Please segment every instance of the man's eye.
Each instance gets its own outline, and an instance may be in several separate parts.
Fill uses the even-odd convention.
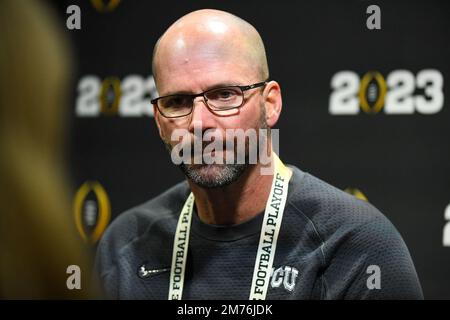
[[[228,98],[232,96],[233,96],[233,92],[229,91],[222,91],[219,93],[219,97],[222,98]]]
[[[237,93],[235,90],[231,89],[221,89],[223,90],[218,90],[211,93],[211,95],[210,99],[226,101],[226,100],[230,100],[234,99],[237,95]]]
[[[181,96],[176,96],[168,98],[165,102],[165,107],[173,107],[173,108],[185,106],[186,104],[187,99],[185,97]]]

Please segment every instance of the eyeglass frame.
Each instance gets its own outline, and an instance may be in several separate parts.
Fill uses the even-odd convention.
[[[157,109],[163,117],[168,118],[179,118],[184,117],[189,115],[193,112],[194,106],[194,101],[196,97],[202,96],[206,105],[210,111],[214,113],[218,111],[224,111],[233,109],[237,109],[243,106],[245,101],[244,92],[253,89],[264,86],[271,80],[265,80],[267,81],[259,82],[254,84],[242,86],[238,85],[234,85],[212,88],[207,90],[201,93],[195,94],[173,94],[159,97],[151,100],[151,102]],[[225,88],[239,88],[242,93],[242,101],[240,105],[227,108],[223,109],[215,109],[208,104],[208,100],[205,95],[207,93],[216,90],[223,89]],[[157,102],[161,99],[173,96],[181,96],[179,95],[190,97],[192,102],[192,106],[189,113],[183,115],[177,116],[166,116],[160,109]]]

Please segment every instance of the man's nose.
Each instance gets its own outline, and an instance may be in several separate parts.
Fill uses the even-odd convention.
[[[216,117],[209,109],[203,96],[198,96],[193,101],[193,108],[189,125],[189,131],[193,133],[196,128],[202,132],[208,129],[215,128],[216,124]]]

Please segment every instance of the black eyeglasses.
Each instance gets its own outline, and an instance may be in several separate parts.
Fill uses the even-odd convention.
[[[175,94],[161,97],[151,100],[151,103],[155,105],[160,113],[167,118],[174,118],[186,116],[192,112],[194,104],[194,100],[196,97],[203,96],[205,103],[211,111],[216,112],[223,115],[228,110],[239,108],[244,104],[244,91],[264,86],[268,83],[268,80],[266,81],[244,86],[229,86],[211,89],[198,94]]]

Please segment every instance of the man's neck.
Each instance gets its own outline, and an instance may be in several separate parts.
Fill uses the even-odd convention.
[[[273,178],[273,174],[269,175],[265,175],[261,174],[261,164],[250,165],[238,180],[227,186],[219,188],[207,189],[200,187],[188,179],[191,189],[194,194],[197,211],[200,220],[208,224],[223,225],[231,225],[241,223],[251,218],[264,211],[270,192]]]

